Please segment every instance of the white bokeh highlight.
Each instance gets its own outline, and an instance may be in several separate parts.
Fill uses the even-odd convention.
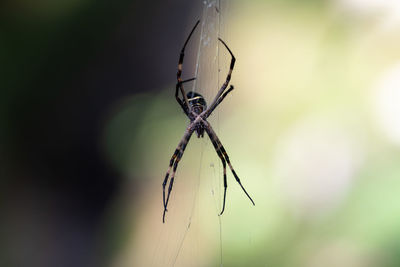
[[[375,122],[377,123],[379,129],[385,138],[390,142],[396,145],[400,146],[400,63],[384,72],[373,89],[372,98]]]
[[[374,16],[378,16],[379,18],[380,28],[383,30],[389,30],[394,28],[400,25],[400,0],[335,0],[334,2],[342,8],[359,15]]]
[[[309,118],[299,122],[284,135],[278,143],[277,147],[276,162],[277,178],[282,190],[282,195],[288,200],[288,204],[293,210],[296,215],[303,216],[316,216],[327,213],[338,204],[348,191],[357,170],[361,162],[362,154],[358,144],[353,136],[343,127],[333,122],[323,118]]]

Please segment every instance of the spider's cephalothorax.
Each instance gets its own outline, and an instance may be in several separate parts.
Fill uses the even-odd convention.
[[[198,93],[190,91],[190,92],[187,93],[187,97],[188,99],[189,105],[194,112],[198,115],[202,113],[207,107],[206,101],[202,95]]]
[[[224,45],[229,52],[231,56],[230,68],[225,81],[218,92],[216,96],[208,107],[203,96],[195,92],[189,92],[186,94],[182,84],[195,80],[193,78],[183,81],[181,77],[182,73],[182,67],[185,48],[199,21],[196,24],[190,33],[181,51],[178,64],[177,81],[175,95],[176,100],[181,107],[183,111],[190,120],[190,122],[179,144],[171,158],[167,172],[162,185],[163,189],[163,203],[164,207],[163,220],[164,221],[167,208],[174,181],[176,170],[179,162],[183,155],[185,149],[194,131],[196,131],[198,137],[203,137],[205,131],[209,137],[222,163],[224,179],[224,194],[222,210],[220,215],[224,212],[227,187],[226,165],[228,165],[235,179],[254,206],[254,202],[241,183],[239,178],[233,168],[228,155],[226,151],[207,119],[211,115],[214,110],[233,89],[232,85],[227,89],[236,60],[232,52],[222,39],[218,38],[220,42]],[[172,168],[172,174],[169,183],[167,196],[166,197],[165,190],[170,174]],[[179,91],[182,96],[179,96]]]
[[[191,109],[197,115],[201,114],[205,109],[206,111],[207,106],[206,102],[204,98],[201,94],[194,92],[191,91],[187,93],[188,102]],[[204,124],[200,122],[195,125],[195,130],[198,138],[203,137],[204,137],[204,129],[205,131]],[[196,118],[194,117],[190,119],[192,121]]]

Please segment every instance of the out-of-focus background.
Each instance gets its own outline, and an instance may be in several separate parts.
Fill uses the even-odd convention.
[[[184,78],[194,77],[197,62],[216,62],[221,72],[215,71],[215,64],[199,78],[198,85],[223,81],[230,58],[215,41],[216,36],[222,36],[238,58],[232,79],[235,89],[223,102],[210,120],[226,149],[244,185],[257,204],[253,207],[228,171],[227,207],[223,216],[218,216],[221,207],[222,185],[222,167],[208,139],[192,138],[179,167],[165,223],[161,222],[162,210],[161,184],[171,155],[183,134],[187,120],[174,99],[175,78],[179,51],[194,22],[219,1],[90,1],[2,1],[0,10],[0,266],[308,266],[400,267],[400,2],[396,0],[315,0],[223,1],[222,9],[195,33],[189,45],[184,68]],[[198,60],[199,37],[211,28],[209,49],[218,49],[218,60],[202,52]],[[218,87],[204,86],[198,89],[210,102]]]

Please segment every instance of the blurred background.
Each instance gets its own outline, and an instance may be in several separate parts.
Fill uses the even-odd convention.
[[[0,266],[308,266],[400,267],[400,6],[398,0],[311,0],[197,1],[140,1],[118,0],[30,1],[2,1],[0,10]],[[199,17],[204,20],[188,46],[183,78],[199,77],[193,87],[210,102],[225,77],[230,58],[215,40],[220,35],[238,58],[232,78],[235,89],[224,101],[210,119],[245,187],[257,204],[253,207],[228,171],[227,207],[223,216],[218,216],[222,205],[222,167],[208,138],[198,139],[193,136],[180,163],[165,223],[162,223],[162,183],[169,160],[187,125],[187,120],[174,98],[177,64],[180,48],[195,22]]]

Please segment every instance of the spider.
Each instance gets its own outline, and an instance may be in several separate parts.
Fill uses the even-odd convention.
[[[197,138],[204,137],[204,131],[207,133],[218,155],[222,162],[224,179],[224,194],[222,212],[218,215],[222,215],[225,209],[225,203],[227,187],[226,164],[227,163],[236,180],[254,206],[254,202],[241,183],[241,182],[230,162],[228,155],[216,134],[207,120],[214,110],[234,88],[231,84],[228,90],[226,90],[229,83],[236,59],[230,49],[222,39],[218,38],[218,39],[227,49],[231,56],[230,68],[224,83],[209,107],[208,108],[206,102],[201,94],[191,91],[186,94],[182,84],[194,80],[195,78],[182,81],[181,76],[185,48],[188,42],[200,21],[197,21],[186,40],[180,54],[178,65],[176,90],[175,93],[175,98],[185,114],[189,118],[190,122],[183,136],[171,158],[166,175],[162,184],[163,192],[163,202],[164,206],[163,219],[163,224],[165,221],[165,215],[167,211],[167,206],[173,186],[176,171],[179,162],[183,155],[185,149],[194,131],[196,131]],[[173,170],[170,180],[168,190],[167,197],[165,197],[165,190],[170,174],[171,169]],[[179,96],[180,91],[182,95],[182,100]]]

